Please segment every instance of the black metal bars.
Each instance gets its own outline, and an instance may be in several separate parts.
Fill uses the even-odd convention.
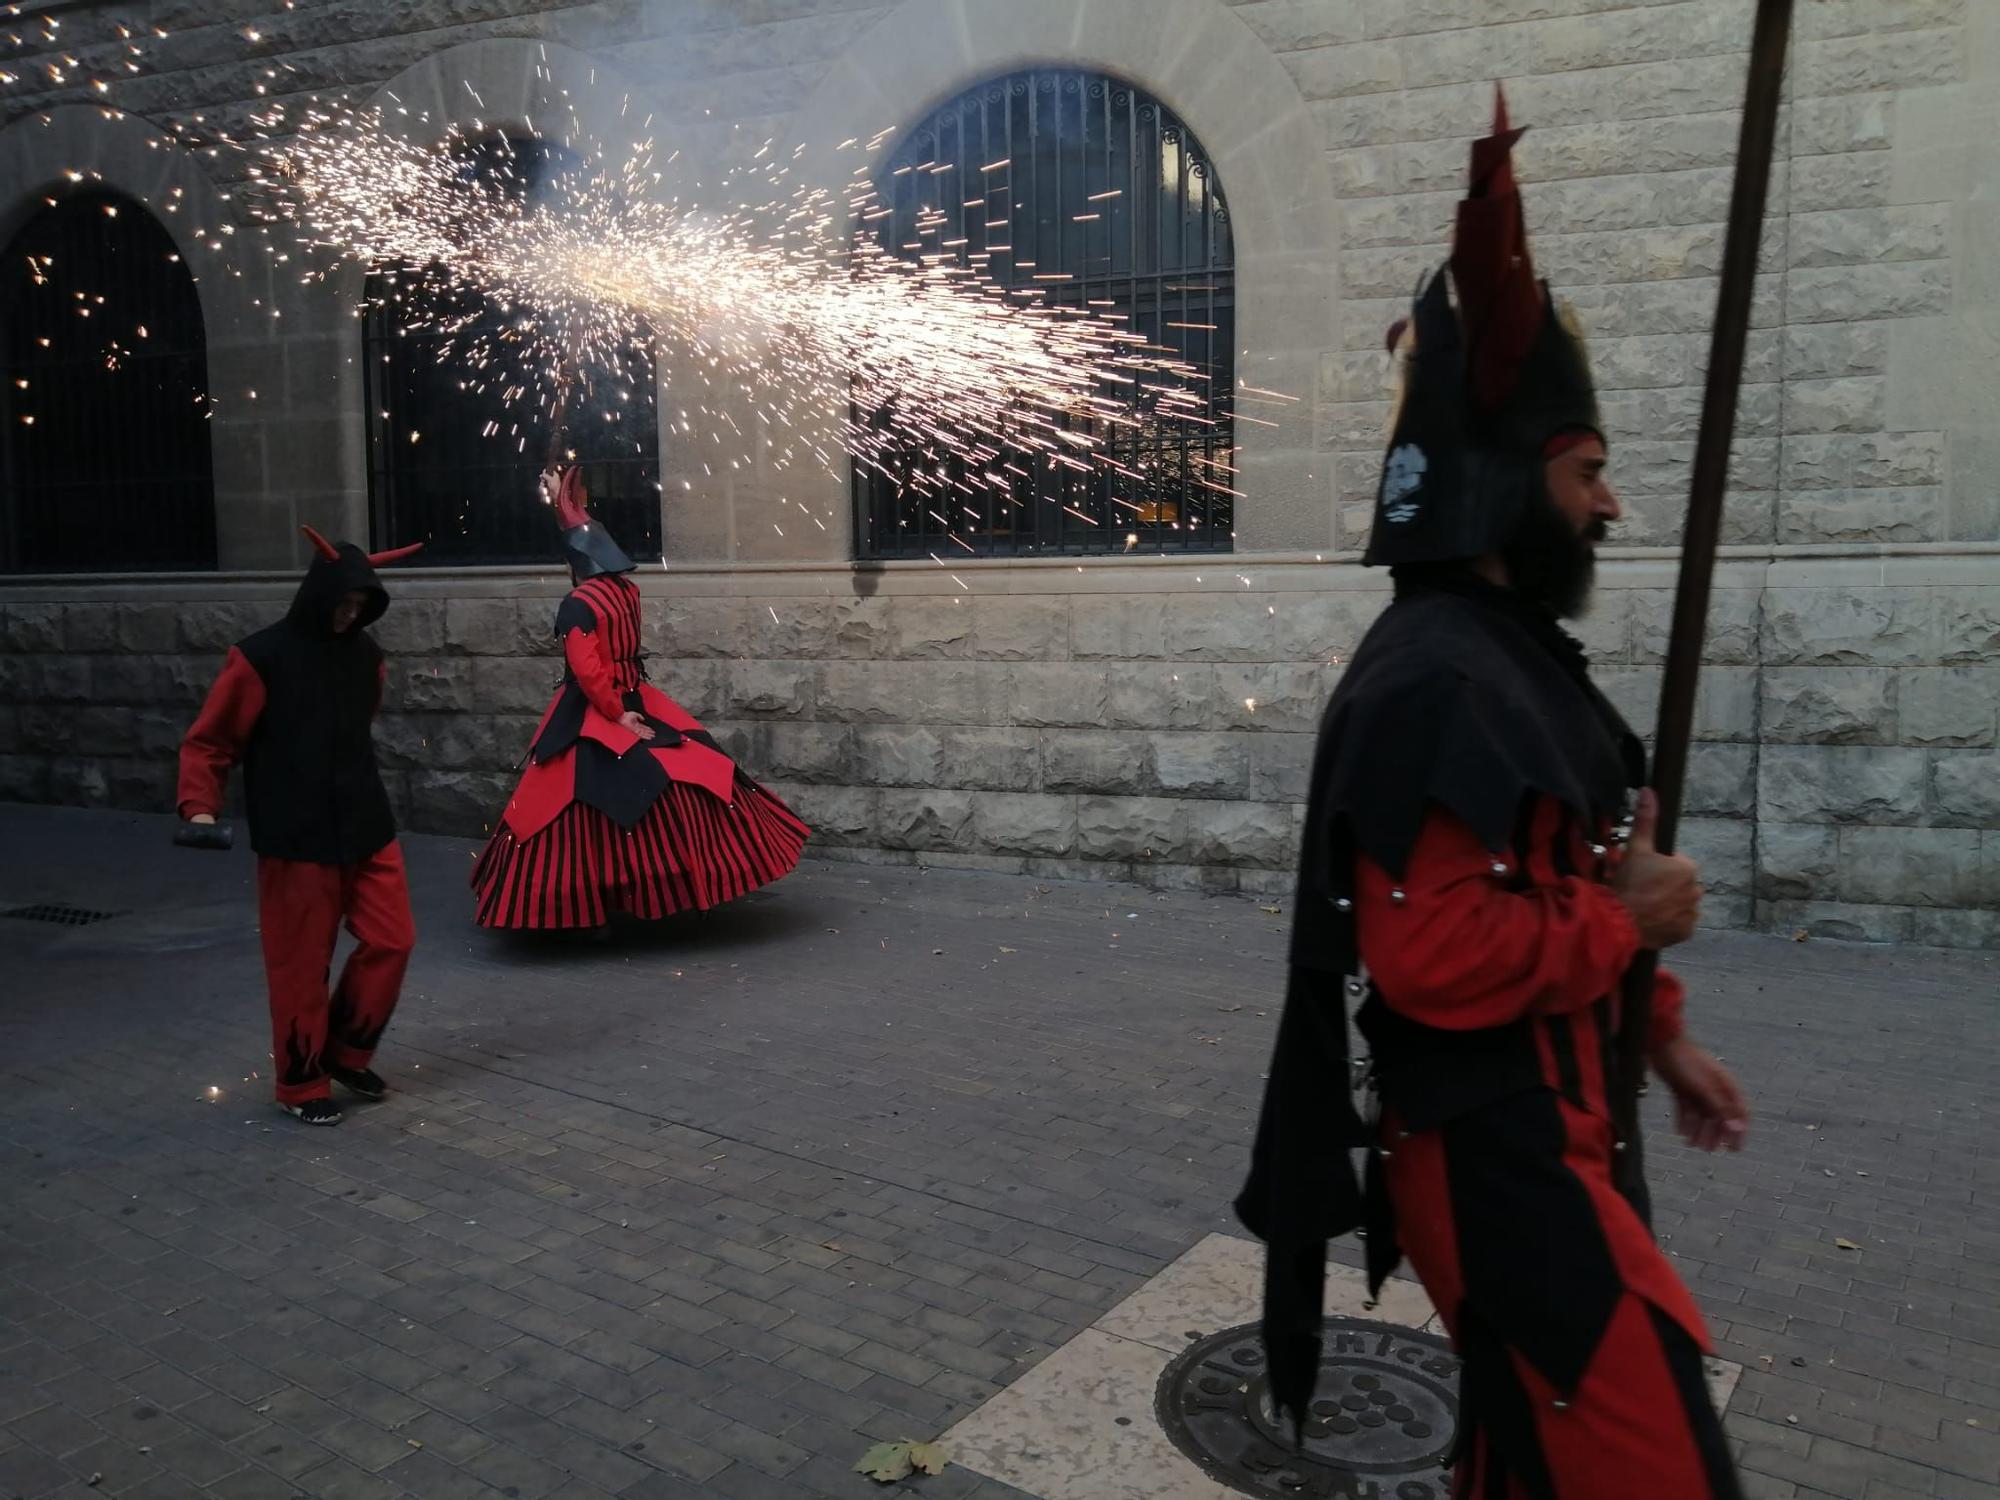
[[[217,565],[205,333],[197,288],[167,232],[140,203],[95,189],[71,194],[38,211],[15,236],[0,264],[0,382],[0,572],[199,570]]]
[[[919,444],[891,455],[878,467],[855,463],[857,551],[869,558],[1230,550],[1234,523],[1233,394],[1235,311],[1232,236],[1227,206],[1211,163],[1185,123],[1150,94],[1103,74],[1041,67],[984,82],[941,107],[900,142],[877,180],[878,207],[859,227],[892,254],[950,256],[1002,287],[1037,291],[1051,303],[1123,319],[1133,333],[1201,371],[1202,422],[1122,426],[1095,435],[1112,464],[1083,473],[1016,447],[985,461]],[[1120,391],[1136,412],[1144,394]]]

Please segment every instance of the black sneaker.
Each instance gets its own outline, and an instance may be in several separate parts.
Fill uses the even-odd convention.
[[[308,1100],[295,1104],[287,1103],[280,1105],[286,1112],[306,1124],[316,1126],[331,1126],[339,1124],[343,1117],[341,1109],[328,1097]]]
[[[327,1069],[331,1077],[350,1092],[365,1100],[380,1101],[386,1096],[387,1090],[386,1082],[368,1068],[350,1069],[332,1066]]]

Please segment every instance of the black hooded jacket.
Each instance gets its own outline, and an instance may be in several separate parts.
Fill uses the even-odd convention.
[[[365,629],[385,613],[389,599],[365,553],[351,543],[339,546],[337,558],[314,559],[284,619],[240,642],[238,648],[263,683],[266,702],[244,752],[246,810],[252,845],[260,855],[306,862],[352,864],[380,850],[396,836],[393,816],[374,753],[372,721],[380,696],[383,653]],[[355,626],[341,635],[333,630],[333,610],[347,591],[364,591],[370,598]]]
[[[1352,900],[1355,858],[1363,856],[1399,878],[1430,810],[1448,810],[1496,852],[1507,849],[1531,796],[1552,797],[1581,821],[1613,821],[1646,774],[1644,749],[1588,677],[1584,653],[1544,611],[1458,567],[1413,565],[1396,570],[1397,595],[1354,654],[1322,718],[1304,830],[1287,990],[1245,1189],[1234,1204],[1239,1220],[1267,1243],[1264,1330],[1274,1396],[1295,1417],[1306,1409],[1318,1367],[1327,1240],[1364,1226],[1370,1287],[1378,1291],[1399,1257],[1385,1184],[1372,1157],[1366,1183],[1357,1178],[1350,1154],[1371,1138],[1353,1102],[1347,1001],[1365,993]],[[1517,1031],[1448,1033],[1403,1022],[1373,1001],[1358,1014],[1382,1096],[1406,1118],[1429,1126],[1534,1083],[1538,1074],[1522,1070]]]

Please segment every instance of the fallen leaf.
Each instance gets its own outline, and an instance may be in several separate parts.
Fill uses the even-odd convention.
[[[912,1444],[909,1451],[911,1461],[916,1469],[924,1474],[933,1476],[943,1473],[949,1462],[944,1449],[936,1443]]]
[[[854,1471],[881,1483],[892,1483],[909,1477],[915,1470],[911,1444],[907,1442],[877,1444],[870,1448],[854,1467]]]
[[[1018,950],[1012,947],[1004,946],[1000,946],[998,950],[1001,954],[1015,954]]]
[[[1804,943],[1808,941],[1810,936],[1809,932],[1803,928],[1795,932],[1792,940],[1796,943]]]
[[[1268,914],[1281,914],[1283,909],[1279,906],[1272,905],[1270,906],[1261,906],[1260,910]]]
[[[1835,1241],[1836,1247],[1844,1250],[1857,1251],[1863,1248],[1857,1243],[1845,1238],[1837,1237]]]
[[[1243,1010],[1242,1004],[1231,1004],[1218,1007],[1218,1010],[1224,1013],[1233,1013]]]

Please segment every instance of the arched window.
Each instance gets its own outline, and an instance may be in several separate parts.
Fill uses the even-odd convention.
[[[1203,421],[1113,426],[1097,433],[1100,448],[1113,462],[1087,471],[1022,450],[985,460],[981,481],[941,495],[937,476],[964,474],[964,456],[918,448],[891,456],[881,472],[855,465],[856,535],[863,557],[1229,550],[1233,527],[1233,251],[1229,215],[1213,167],[1186,124],[1148,93],[1100,73],[1037,67],[983,83],[947,103],[900,141],[876,180],[879,215],[863,227],[889,252],[909,256],[950,254],[1006,289],[1035,289],[1052,302],[1126,320],[1136,335],[1171,350],[1200,373]]]
[[[0,463],[6,486],[0,500],[0,572],[114,571],[208,569],[217,565],[204,324],[194,280],[162,225],[141,204],[110,192],[90,191],[65,196],[37,211],[8,245],[0,270],[0,346],[4,350],[4,423],[0,423]]]
[[[524,369],[509,358],[511,311],[493,299],[449,285],[431,267],[407,267],[372,282],[363,333],[370,437],[371,535],[378,547],[425,541],[424,564],[546,563],[558,549],[554,522],[535,496],[535,476],[549,455],[549,414],[517,396]],[[589,372],[570,391],[565,413],[571,450],[582,465],[594,509],[634,559],[658,558],[661,548],[657,405],[650,352],[627,351],[627,381]],[[532,205],[576,160],[561,146],[537,139],[496,139],[464,152],[464,173],[490,191],[521,195]]]

